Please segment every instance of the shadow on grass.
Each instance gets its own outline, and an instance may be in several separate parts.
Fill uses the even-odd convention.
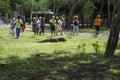
[[[119,57],[116,59],[107,59],[103,58],[103,55],[99,54],[92,54],[94,53],[89,54],[85,53],[87,54],[81,53],[73,54],[69,52],[65,52],[64,50],[60,51],[55,51],[54,54],[49,54],[49,55],[45,53],[37,53],[28,58],[24,59],[20,59],[20,58],[16,56],[12,56],[4,60],[5,61],[4,63],[0,63],[0,80],[89,80],[103,80],[107,79],[112,80],[119,80],[118,74],[116,74],[115,75],[114,70],[110,72],[109,70],[112,69],[119,69],[118,67],[116,68],[116,66],[120,66],[120,64],[116,63],[120,57]],[[114,64],[118,64],[116,65],[114,67]],[[112,60],[112,63],[111,62]],[[111,66],[112,65],[112,68]]]

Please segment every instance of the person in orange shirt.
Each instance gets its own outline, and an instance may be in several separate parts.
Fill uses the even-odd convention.
[[[98,14],[96,19],[94,19],[94,22],[95,32],[95,36],[96,38],[99,33],[100,28],[101,24],[100,14],[99,16]]]

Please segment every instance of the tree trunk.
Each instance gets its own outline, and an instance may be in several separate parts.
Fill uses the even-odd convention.
[[[80,13],[81,20],[82,28],[84,28],[84,15],[82,9],[81,11],[81,15]]]
[[[107,0],[107,4],[108,12],[108,19],[107,23],[108,21],[107,25],[108,23],[108,28],[110,28],[111,21],[111,17],[110,4],[110,0]]]
[[[1,18],[1,11],[0,13],[0,20]]]
[[[119,0],[118,0],[116,4],[115,3],[114,7],[115,5],[112,18],[112,21],[110,33],[108,41],[106,48],[105,55],[106,57],[110,57],[114,55],[117,45],[119,37],[120,27],[120,4],[119,6],[120,2]]]
[[[68,17],[67,26],[68,27],[71,21],[71,19],[72,15],[75,10],[75,9],[79,3],[79,1],[76,2],[75,0],[72,6],[70,4],[69,8],[70,6],[70,13]]]
[[[103,9],[103,4],[104,4],[103,0],[102,0],[100,8],[100,16],[101,14],[102,15]],[[102,16],[101,16],[101,17],[102,17]]]
[[[36,17],[38,17],[37,12],[36,10]]]
[[[71,18],[74,11],[74,8],[72,6],[70,13],[68,17],[67,26],[68,27],[71,21]]]

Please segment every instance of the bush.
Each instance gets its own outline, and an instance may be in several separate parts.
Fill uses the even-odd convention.
[[[97,40],[96,42],[92,43],[92,45],[96,53],[99,53],[100,51],[100,46]]]
[[[85,46],[86,48],[86,43],[82,43],[84,44],[80,44],[77,46],[77,50],[79,50],[83,52],[81,53],[85,53],[86,49]]]

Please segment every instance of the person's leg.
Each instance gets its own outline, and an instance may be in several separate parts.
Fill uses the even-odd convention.
[[[19,38],[21,30],[21,28],[18,28],[18,38]]]
[[[79,32],[79,29],[77,25],[76,27],[76,32],[77,36]]]
[[[18,38],[18,28],[16,28],[16,38]]]
[[[60,30],[60,35],[62,35],[62,30]]]
[[[23,26],[22,29],[23,27],[22,32],[26,31],[25,30],[25,24],[21,25]]]
[[[39,28],[36,28],[36,34],[38,37],[39,33]]]
[[[54,30],[56,31],[56,37],[58,34],[59,30],[58,29]]]
[[[98,26],[95,26],[95,37],[97,37],[98,33]]]
[[[37,29],[38,28],[34,27],[34,35],[37,35]]]
[[[24,32],[26,28],[26,24],[24,24]]]
[[[40,33],[41,35],[41,32],[44,36],[44,27],[42,25],[41,28],[42,29]]]
[[[44,25],[42,29],[43,34],[44,36]]]
[[[75,35],[75,24],[73,27],[73,35]]]
[[[98,26],[98,30],[97,35],[99,35],[100,26]]]
[[[51,30],[51,38],[53,36],[53,32]]]
[[[62,34],[62,24],[59,29],[60,33],[61,36]]]
[[[38,36],[40,32],[40,28],[38,28],[38,32],[37,34]]]
[[[56,33],[55,35],[56,31],[53,31],[55,37]]]
[[[15,31],[12,31],[12,36],[16,35],[15,34]]]
[[[50,25],[51,37],[53,36],[53,27],[54,26]]]

